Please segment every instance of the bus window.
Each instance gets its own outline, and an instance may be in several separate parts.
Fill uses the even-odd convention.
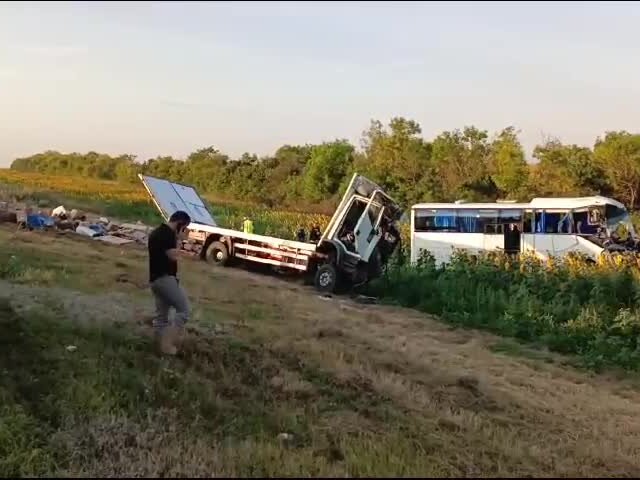
[[[522,222],[523,216],[523,212],[520,210],[500,210],[500,223],[505,224],[517,224]]]
[[[523,233],[533,233],[534,231],[533,227],[534,225],[534,220],[533,222],[534,217],[533,212],[525,212],[523,222]]]
[[[535,233],[540,234],[549,233],[553,233],[553,226],[547,225],[547,219],[544,211],[535,211]]]
[[[573,217],[575,228],[575,232],[580,235],[596,235],[598,227],[589,223],[589,213],[587,209],[579,211],[573,211]]]
[[[537,211],[535,215],[535,233],[545,233],[549,234],[566,233],[572,233],[574,229],[570,211]]]
[[[469,233],[496,233],[497,214],[497,210],[460,209],[458,212],[458,224],[460,232]]]
[[[478,221],[482,224],[484,233],[489,234],[501,234],[502,232],[501,226],[498,219],[498,210],[479,210],[479,216]]]
[[[414,230],[417,232],[457,232],[456,211],[451,209],[421,209],[415,210],[414,225]]]

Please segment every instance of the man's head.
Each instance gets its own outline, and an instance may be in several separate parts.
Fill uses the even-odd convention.
[[[182,211],[176,211],[170,216],[168,224],[175,232],[179,233],[181,232],[186,228],[187,228],[191,221],[190,216],[186,212]]]

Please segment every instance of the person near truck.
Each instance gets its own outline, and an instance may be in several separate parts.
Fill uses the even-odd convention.
[[[317,224],[312,227],[309,237],[310,242],[314,243],[318,243],[320,240],[322,236],[322,234],[319,226]]]
[[[153,324],[160,352],[167,355],[175,355],[178,350],[180,340],[183,334],[184,326],[189,319],[190,311],[190,304],[185,291],[180,284],[177,276],[178,266],[178,240],[191,222],[190,216],[185,211],[177,211],[170,216],[168,222],[162,224],[152,231],[148,238],[149,270],[150,287],[155,300],[156,312]],[[172,307],[175,311],[173,322],[169,322],[169,312]]]
[[[244,233],[253,234],[254,232],[254,228],[252,220],[248,217],[244,215],[243,221],[243,225],[242,223]]]

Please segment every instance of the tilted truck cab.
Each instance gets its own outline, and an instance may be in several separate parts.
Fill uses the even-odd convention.
[[[322,292],[333,292],[362,284],[380,275],[384,266],[401,240],[396,225],[402,214],[402,209],[379,185],[356,173],[352,178],[336,210],[318,243],[301,242],[245,232],[219,227],[203,201],[194,188],[165,180],[140,174],[139,177],[164,219],[168,219],[176,210],[183,210],[191,215],[192,222],[189,228],[189,237],[200,249],[200,257],[215,264],[230,265],[234,259],[271,265],[279,268],[303,273]]]
[[[322,291],[334,291],[339,288],[362,284],[380,275],[383,267],[400,242],[400,234],[396,225],[403,212],[399,205],[379,186],[370,180],[356,173],[352,178],[317,247],[317,252],[325,256],[318,256],[317,269],[314,274],[316,288]]]

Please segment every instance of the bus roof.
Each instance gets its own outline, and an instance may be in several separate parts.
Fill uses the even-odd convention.
[[[516,209],[573,209],[610,204],[625,209],[623,204],[613,199],[601,196],[590,196],[588,197],[566,197],[544,198],[534,198],[528,203],[494,202],[496,203],[422,203],[413,205],[411,209],[501,209],[505,210]]]

